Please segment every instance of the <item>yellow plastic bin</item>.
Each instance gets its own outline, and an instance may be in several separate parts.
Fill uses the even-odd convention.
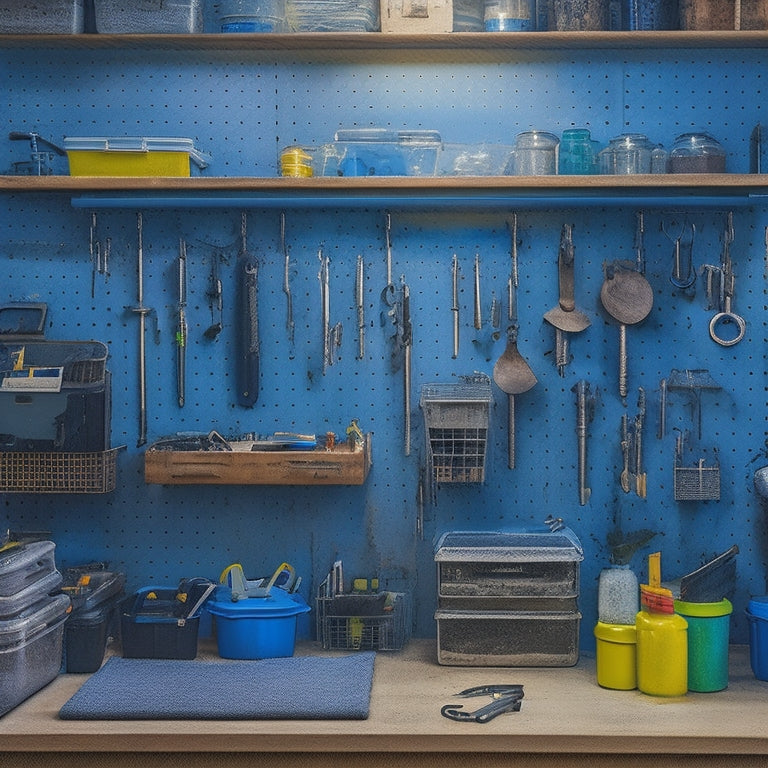
[[[636,616],[637,640],[637,676],[638,688],[641,692],[651,695],[672,697],[685,695],[688,689],[687,671],[688,667],[687,622],[682,616],[671,613],[658,613],[642,609]]]
[[[596,642],[596,664],[597,682],[601,687],[619,690],[631,690],[637,688],[637,674],[636,629],[635,625],[613,624],[597,622],[594,631]]]
[[[733,608],[728,599],[717,602],[698,603],[675,600],[675,612],[684,617],[688,623],[688,690],[698,692],[713,692],[725,689],[728,684],[728,661],[730,618]]]

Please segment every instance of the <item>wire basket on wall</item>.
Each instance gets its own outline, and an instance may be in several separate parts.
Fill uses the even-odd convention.
[[[420,403],[424,418],[429,476],[433,483],[483,483],[485,476],[490,408],[492,400],[490,378],[484,374],[477,373],[454,382],[428,384],[423,386]]]

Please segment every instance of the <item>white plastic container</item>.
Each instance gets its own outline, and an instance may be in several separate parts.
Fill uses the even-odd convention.
[[[172,34],[199,33],[203,31],[203,0],[94,0],[96,31],[103,34]]]
[[[21,2],[17,0],[1,0],[0,5],[0,34],[77,34],[84,32],[84,0],[32,0],[28,2]]]
[[[640,595],[639,584],[636,574],[626,565],[615,565],[601,570],[598,583],[598,615],[600,623],[615,625],[634,625],[636,615],[640,609]]]

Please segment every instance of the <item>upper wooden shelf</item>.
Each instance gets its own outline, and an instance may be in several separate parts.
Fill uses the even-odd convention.
[[[303,178],[275,177],[130,177],[0,176],[0,193],[54,193],[71,195],[73,206],[93,208],[182,207],[298,207],[327,205],[362,206],[505,206],[520,204],[556,206],[591,205],[622,205],[636,202],[648,205],[674,205],[680,203],[747,204],[768,201],[768,174],[664,174],[660,175],[590,176],[371,177],[325,177]]]
[[[361,33],[357,32],[337,33],[328,32],[281,34],[185,34],[177,35],[143,34],[108,35],[96,34],[62,35],[0,35],[0,48],[154,49],[171,50],[271,51],[314,52],[320,51],[449,50],[490,50],[512,52],[516,50],[593,49],[763,48],[768,46],[768,31],[719,31],[699,32],[677,31],[647,32],[531,32],[412,34]]]

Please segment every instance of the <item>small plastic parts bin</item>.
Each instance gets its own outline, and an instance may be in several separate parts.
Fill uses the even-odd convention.
[[[69,159],[70,176],[158,177],[190,177],[190,162],[201,169],[207,166],[207,157],[195,149],[193,140],[189,138],[163,137],[67,137],[63,143]]]
[[[122,655],[127,658],[194,659],[197,655],[198,633],[203,604],[213,591],[215,585],[206,580],[199,579],[175,588],[161,587],[145,587],[121,602],[121,631]],[[179,598],[182,594],[187,596],[183,599]]]
[[[94,0],[96,31],[103,34],[121,34],[125,33],[138,34],[183,34],[199,33],[203,31],[203,0]]]
[[[125,580],[125,574],[105,571],[83,571],[72,569],[66,573],[64,590],[72,599],[72,610],[65,625],[64,648],[65,671],[69,673],[88,673],[97,671],[102,665],[109,635],[117,629],[117,610],[123,596]]]
[[[20,2],[20,0],[1,0],[0,5],[0,34],[77,34],[84,32],[84,0],[35,0],[31,2]]]
[[[223,585],[217,588],[213,598],[207,604],[207,610],[214,617],[219,655],[223,658],[236,659],[260,659],[278,657],[291,657],[294,653],[298,615],[310,612],[310,607],[298,593],[291,593],[274,586],[266,597],[249,597],[233,600],[231,588]]]
[[[44,599],[26,608],[13,618],[0,619],[0,717],[58,677],[61,666],[64,624],[70,605],[70,598],[62,593]]]

